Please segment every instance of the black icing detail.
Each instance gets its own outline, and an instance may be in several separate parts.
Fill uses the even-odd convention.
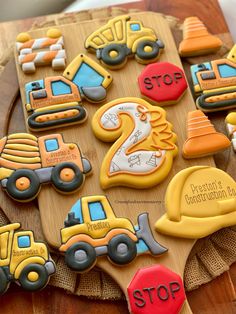
[[[225,110],[231,108],[236,107],[236,98],[228,100],[223,100],[216,102],[212,103],[206,102],[206,99],[212,96],[222,95],[230,93],[236,92],[236,89],[233,90],[223,91],[222,92],[212,93],[203,94],[197,98],[197,106],[204,111]]]
[[[43,112],[36,112],[29,116],[28,121],[29,128],[32,130],[38,130],[42,129],[55,127],[77,122],[81,121],[81,122],[87,118],[87,112],[83,107],[78,105],[79,106],[73,106],[65,108],[45,111]],[[78,115],[72,117],[60,119],[58,120],[53,120],[40,123],[35,121],[36,118],[43,115],[64,112],[74,109],[75,109],[79,111]]]
[[[201,76],[202,80],[207,80],[216,79],[215,73],[214,72],[211,72],[207,73],[201,73]]]
[[[114,44],[110,44],[102,49],[101,54],[101,58],[104,63],[110,66],[116,66],[122,64],[125,60],[127,56],[127,50],[125,45]],[[111,51],[115,51],[117,52],[117,56],[114,58],[111,57],[110,54]]]
[[[65,261],[68,267],[69,267],[73,270],[80,272],[86,271],[88,270],[95,264],[96,260],[96,252],[94,248],[88,243],[84,242],[74,243],[70,248],[67,249],[65,256]],[[77,251],[80,251],[84,253],[84,260],[78,260],[75,255]]]
[[[136,54],[138,57],[139,58],[143,60],[148,60],[156,58],[159,55],[160,51],[159,47],[157,43],[157,42],[150,41],[148,40],[144,40],[139,43],[137,49]],[[145,52],[144,49],[146,46],[150,46],[152,49],[153,50],[149,52]]]
[[[4,268],[0,268],[0,295],[4,293],[7,289],[9,285],[9,282],[7,277],[3,269]]]
[[[80,218],[75,218],[75,214],[74,212],[70,212],[68,213],[68,217],[64,222],[64,226],[66,227],[70,227],[81,223],[81,222]]]
[[[47,97],[47,93],[46,90],[36,90],[38,91],[33,91],[32,93],[33,99],[40,99],[45,98]]]
[[[81,171],[77,165],[71,162],[64,162],[55,166],[52,171],[51,180],[53,184],[59,191],[66,192],[71,192],[77,190],[83,183],[84,179],[84,175]],[[63,181],[60,177],[60,172],[65,168],[69,168],[73,170],[75,174],[74,179],[71,181],[67,182]]]
[[[12,173],[12,174],[9,178],[6,185],[6,190],[10,196],[16,200],[23,201],[30,200],[34,199],[37,195],[39,191],[40,187],[40,183],[39,179],[37,175],[33,170],[27,169],[19,169]],[[17,180],[22,177],[27,177],[30,181],[30,187],[27,189],[22,191],[17,189],[16,184],[16,180]]]
[[[32,291],[40,290],[41,289],[47,284],[48,280],[48,275],[46,269],[43,265],[38,264],[34,263],[36,264],[30,264],[24,267],[24,268],[21,272],[19,279],[20,284],[25,290]],[[34,281],[30,281],[28,277],[28,274],[31,272],[36,272],[38,275],[38,280]]]
[[[130,263],[136,256],[137,254],[137,250],[136,243],[130,238],[126,235],[125,234],[121,234],[114,237],[109,241],[108,246],[108,255],[109,257],[114,263],[122,265]],[[127,247],[127,252],[123,253],[118,252],[118,246],[121,244],[125,244]]]

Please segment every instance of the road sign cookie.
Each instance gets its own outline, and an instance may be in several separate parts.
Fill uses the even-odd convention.
[[[205,114],[200,110],[196,110],[188,113],[187,120],[187,138],[183,146],[183,157],[187,159],[202,157],[214,154],[226,149],[230,146],[230,142],[226,136],[222,133],[217,132]]]
[[[104,68],[87,56],[83,54],[79,54],[67,67],[61,76],[46,77],[40,80],[30,82],[25,85],[26,101],[26,105],[25,107],[28,114],[27,124],[32,131],[41,131],[45,130],[73,124],[81,123],[85,121],[87,117],[87,112],[81,103],[83,98],[91,102],[102,102],[106,97],[108,88],[112,82],[112,76]]]
[[[150,267],[142,268],[137,271],[129,285],[127,289],[128,293],[128,300],[130,312],[133,314],[176,314],[180,313],[182,307],[186,299],[183,282],[180,276],[172,271],[166,267],[162,265],[157,264]]]
[[[61,31],[58,29],[49,29],[47,32],[47,37],[32,39],[28,33],[21,33],[17,36],[16,43],[16,50],[19,55],[18,58],[18,62],[22,69],[25,74],[32,73],[36,72],[36,67],[39,66],[51,65],[54,70],[64,70],[66,65],[66,55],[64,47],[64,40]]]
[[[228,133],[229,138],[230,137],[233,148],[236,153],[236,112],[232,112],[227,115],[225,120],[226,124],[226,128]]]
[[[43,242],[35,241],[33,231],[28,231],[18,230],[20,227],[20,223],[13,223],[0,227],[1,246],[0,257],[1,261],[0,272],[0,294],[4,294],[12,281],[21,286],[22,288],[31,292],[43,289],[47,284],[50,278],[55,272],[55,265],[49,254],[48,248]]]
[[[166,112],[160,107],[150,105],[149,103],[139,98],[131,97],[127,97],[114,100],[101,107],[95,114],[92,121],[92,126],[94,133],[98,139],[107,142],[115,142],[106,155],[102,163],[100,174],[100,182],[103,189],[115,186],[127,186],[135,188],[146,188],[154,186],[164,180],[172,167],[173,159],[177,155],[176,136],[172,130],[172,126],[166,119]]]
[[[177,237],[190,238],[195,239],[207,236],[222,228],[235,225],[236,223],[236,182],[225,172],[217,168],[206,166],[195,166],[183,170],[176,174],[169,184],[166,193],[165,197],[166,213],[155,223],[155,227],[158,232]]]
[[[131,20],[129,15],[115,17],[106,24],[95,31],[90,35],[88,37],[85,42],[85,48],[92,52],[95,52],[98,59],[107,66],[113,69],[121,68],[126,63],[129,56],[134,56],[139,63],[146,64],[154,62],[159,58],[161,52],[164,48],[164,44],[157,37],[155,33],[151,28],[143,26],[141,21]]]
[[[100,195],[82,197],[76,202],[71,209],[65,222],[65,226],[61,231],[62,244],[60,248],[61,252],[65,253],[65,262],[71,269],[80,272],[85,272],[92,268],[96,263],[97,257],[107,255],[111,262],[117,265],[125,265],[131,262],[138,254],[151,253],[154,255],[159,255],[165,253],[167,249],[154,240],[150,227],[147,213],[143,213],[138,216],[138,225],[134,226],[129,219],[122,217],[116,217],[112,208],[106,196]]]
[[[183,70],[171,63],[167,62],[159,62],[157,63],[153,63],[146,66],[141,73],[138,78],[138,82],[141,94],[145,99],[150,100],[152,104],[165,105],[169,105],[177,103],[181,98],[187,89],[188,86]]]
[[[74,143],[65,143],[61,134],[53,134],[37,137],[27,133],[16,133],[6,136],[0,140],[0,179],[1,185],[13,199],[23,202],[29,201],[35,198],[39,193],[41,184],[51,182],[54,188],[60,192],[65,193],[73,192],[82,187],[85,179],[85,175],[91,171],[91,165],[88,159],[83,157],[78,146]]]
[[[209,33],[206,27],[202,21],[198,17],[194,16],[193,17],[189,17],[185,19],[183,26],[183,39],[180,43],[179,48],[179,53],[182,57],[186,57],[197,56],[213,53],[220,49],[223,43],[219,38]]]
[[[191,74],[193,82],[194,90],[197,96],[200,95],[196,101],[197,107],[203,111],[207,112],[225,110],[230,109],[236,107],[236,45],[234,45],[226,58],[198,64],[191,66]]]

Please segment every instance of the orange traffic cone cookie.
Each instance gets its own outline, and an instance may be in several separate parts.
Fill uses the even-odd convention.
[[[201,20],[197,17],[189,17],[185,19],[183,26],[183,39],[179,46],[179,54],[183,57],[197,56],[212,53],[218,50],[222,45],[222,41],[217,37],[209,33],[206,27]]]
[[[214,154],[220,151],[225,149],[230,146],[230,142],[228,138],[224,134],[217,132],[207,117],[203,112],[199,110],[195,110],[188,113],[187,131],[187,139],[183,146],[183,156],[187,159],[201,157]]]

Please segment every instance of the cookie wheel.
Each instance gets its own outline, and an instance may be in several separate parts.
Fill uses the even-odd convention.
[[[148,60],[154,59],[158,57],[160,52],[159,46],[156,42],[148,40],[144,40],[139,43],[136,51],[136,55],[138,59],[143,61]]]
[[[124,64],[126,61],[127,55],[126,51],[126,47],[124,45],[114,44],[110,44],[102,49],[101,54],[101,58],[103,62],[104,63],[108,66],[118,66]]]
[[[0,269],[0,295],[2,295],[7,289],[9,285],[9,282],[5,273],[1,267]]]
[[[25,266],[20,275],[19,280],[20,285],[26,290],[31,291],[36,291],[41,289],[47,284],[48,280],[48,274],[46,269],[43,265],[37,264],[30,264],[26,266]]]
[[[108,246],[108,255],[111,260],[112,261],[117,264],[122,265],[130,263],[135,257],[136,257],[137,253],[136,243],[128,236],[124,234],[121,234],[114,237],[109,241]]]

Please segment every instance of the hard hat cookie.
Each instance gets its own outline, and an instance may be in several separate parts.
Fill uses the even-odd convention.
[[[132,97],[127,97],[114,100],[101,107],[95,114],[92,121],[92,125],[93,131],[97,138],[105,142],[115,142],[106,155],[102,163],[100,174],[100,182],[103,189],[115,186],[127,186],[140,189],[154,186],[164,180],[168,174],[173,164],[173,160],[177,153],[176,140],[176,135],[172,130],[172,126],[166,119],[166,113],[162,108],[151,105],[143,99]]]
[[[190,238],[194,239],[204,237],[222,228],[235,225],[236,223],[236,183],[228,174],[221,170],[213,167],[205,166],[195,166],[183,170],[176,174],[169,184],[166,192],[165,199],[166,213],[155,223],[155,227],[158,232],[177,237]]]

